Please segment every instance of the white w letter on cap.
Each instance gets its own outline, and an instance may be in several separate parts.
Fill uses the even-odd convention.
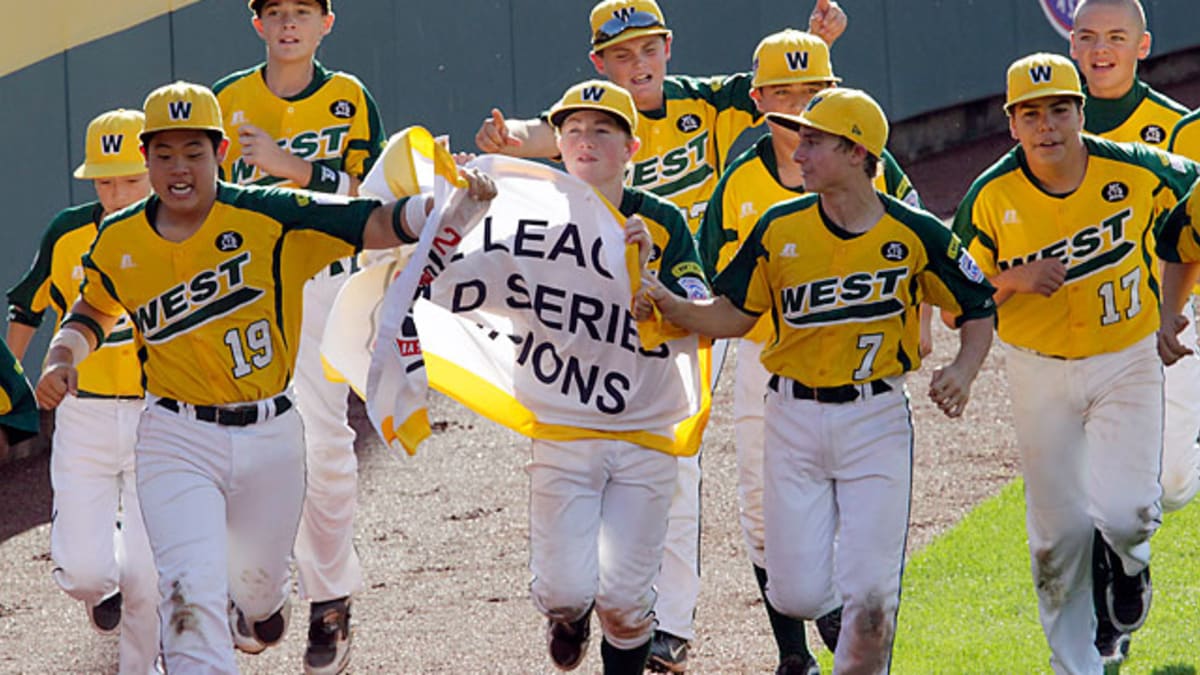
[[[169,101],[168,108],[169,115],[172,120],[189,120],[193,104],[189,101]]]
[[[1030,69],[1029,72],[1032,82],[1036,84],[1048,82],[1052,77],[1052,67],[1048,65],[1039,65]]]
[[[581,96],[584,101],[596,102],[600,101],[605,92],[604,88],[597,86],[593,86],[589,87],[585,87],[581,92]]]

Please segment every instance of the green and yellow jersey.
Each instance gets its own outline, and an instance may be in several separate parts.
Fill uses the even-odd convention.
[[[805,195],[769,208],[714,283],[715,291],[749,314],[761,315],[769,311],[774,335],[763,350],[761,360],[767,370],[813,387],[840,386],[899,375],[919,368],[919,306],[925,299],[958,314],[961,322],[994,314],[993,291],[958,240],[933,216],[878,192],[885,209],[885,216],[866,233],[851,234],[830,221],[821,208],[818,194]]]
[[[663,86],[665,101],[663,109],[638,112],[637,133],[642,145],[633,158],[633,165],[627,176],[626,185],[647,190],[674,203],[684,211],[690,231],[696,232],[717,181],[725,167],[731,146],[743,131],[758,122],[760,116],[750,96],[751,75],[744,74],[699,78],[684,76],[667,76]]]
[[[1085,131],[1108,140],[1118,142],[1139,142],[1161,149],[1167,149],[1171,132],[1178,120],[1187,113],[1187,109],[1177,102],[1151,88],[1139,80],[1135,80],[1133,87],[1126,95],[1118,99],[1100,99],[1088,95],[1084,106],[1085,120]]]
[[[1066,283],[1049,297],[1028,293],[1013,294],[998,309],[998,334],[1007,343],[1053,357],[1080,358],[1122,350],[1155,331],[1159,326],[1157,268],[1154,256],[1156,229],[1196,178],[1198,166],[1186,160],[1136,143],[1120,144],[1085,135],[1083,140],[1089,156],[1086,175],[1077,190],[1062,196],[1045,192],[1031,175],[1022,148],[1015,147],[976,180],[956,212],[954,228],[988,277],[1022,264],[1049,257],[1061,258],[1067,265]]]
[[[695,299],[702,299],[710,296],[708,283],[700,262],[692,236],[680,209],[671,203],[646,191],[625,187],[618,210],[625,218],[635,215],[640,216],[648,229],[652,242],[652,251],[646,266],[668,289],[678,295]]]
[[[263,129],[292,154],[314,163],[312,180],[307,189],[323,192],[337,192],[339,184],[339,171],[361,179],[369,170],[382,151],[386,139],[376,103],[362,83],[352,75],[327,69],[315,62],[313,80],[304,91],[287,99],[276,96],[266,85],[264,64],[228,75],[213,86],[224,117],[224,127],[231,143],[221,169],[223,179],[233,183],[295,187],[290,181],[267,175],[243,161],[237,130],[242,125],[248,123]]]
[[[1168,147],[1169,151],[1183,156],[1194,161],[1200,162],[1200,108],[1179,119],[1172,131]]]
[[[1186,263],[1200,262],[1200,191],[1195,190],[1198,183],[1193,185],[1186,196],[1172,209],[1165,221],[1156,244],[1156,254],[1167,262]]]
[[[0,340],[0,427],[5,433],[9,444],[14,444],[38,434],[40,425],[39,416],[33,392],[20,364],[4,342]]]
[[[711,280],[727,265],[760,218],[771,206],[807,193],[803,188],[790,188],[783,185],[780,178],[771,133],[766,133],[729,165],[716,185],[697,235],[697,243],[705,274]],[[920,206],[919,196],[892,155],[885,150],[882,156],[882,172],[874,181],[876,190],[892,196],[912,206]],[[771,338],[771,322],[765,316],[744,337],[763,344]]]
[[[43,234],[40,246],[32,265],[21,280],[8,293],[9,321],[39,328],[47,308],[53,309],[60,323],[78,298],[84,276],[82,259],[94,242],[104,211],[98,201],[62,210],[51,222]],[[132,325],[123,314],[116,327],[107,337],[103,345],[80,363],[78,369],[78,385],[82,394],[106,397],[139,397],[143,395],[141,366],[134,343]]]
[[[263,399],[281,393],[291,380],[298,342],[304,281],[333,260],[354,254],[361,246],[363,227],[378,201],[314,195],[310,192],[267,188],[246,188],[220,183],[215,204],[202,226],[184,242],[171,242],[159,236],[153,227],[160,202],[155,196],[106,219],[90,252],[84,258],[83,299],[99,311],[111,315],[127,313],[135,323],[148,393],[200,405],[220,405]]]

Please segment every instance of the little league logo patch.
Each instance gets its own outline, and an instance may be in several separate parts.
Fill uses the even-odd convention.
[[[881,249],[881,254],[886,260],[893,261],[901,261],[908,257],[909,252],[907,247],[904,243],[897,241],[891,241],[883,245]]]
[[[356,109],[355,105],[351,102],[344,99],[334,101],[329,108],[331,114],[335,117],[341,119],[347,119],[351,118],[355,115]]]
[[[215,243],[216,248],[223,252],[228,252],[236,250],[242,246],[243,242],[243,238],[240,233],[233,231],[226,231],[217,236]]]
[[[972,257],[966,250],[962,250],[958,258],[958,266],[966,278],[975,283],[982,283],[985,277],[982,271]]]
[[[1166,132],[1164,128],[1157,125],[1152,124],[1141,129],[1140,134],[1142,141],[1148,144],[1155,145],[1161,144],[1166,138]]]
[[[1102,198],[1106,201],[1112,203],[1122,201],[1127,198],[1129,191],[1128,186],[1119,181],[1114,181],[1105,185],[1102,191]]]
[[[1073,15],[1080,0],[1038,0],[1043,12],[1052,26],[1064,39],[1068,39],[1073,26]]]
[[[701,124],[700,118],[694,114],[685,114],[678,119],[676,123],[677,128],[682,132],[687,133],[695,132],[700,128]]]

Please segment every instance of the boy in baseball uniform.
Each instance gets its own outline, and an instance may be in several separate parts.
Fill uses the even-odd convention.
[[[119,632],[119,670],[124,673],[152,673],[159,652],[157,609],[159,601],[155,569],[136,490],[134,450],[138,418],[144,405],[141,368],[129,319],[124,316],[97,351],[79,364],[78,394],[66,398],[55,414],[51,474],[54,497],[51,537],[54,581],[69,595],[85,603],[93,626],[102,633]],[[84,162],[73,173],[77,179],[92,180],[98,199],[60,212],[46,229],[32,267],[8,293],[9,317],[7,340],[17,357],[22,358],[47,309],[52,308],[61,323],[78,297],[83,274],[82,258],[94,241],[102,219],[146,198],[151,190],[143,159],[138,149],[145,116],[138,110],[114,110],[95,117],[88,126]]]
[[[1159,477],[1163,447],[1163,374],[1153,336],[1159,325],[1157,271],[1152,249],[1155,227],[1197,177],[1195,165],[1139,144],[1118,144],[1082,133],[1084,96],[1074,63],[1056,54],[1035,54],[1015,61],[1008,69],[1006,111],[1017,146],[977,178],[956,213],[954,227],[997,289],[998,333],[1004,347],[1025,488],[1029,549],[1042,626],[1051,651],[1051,665],[1059,674],[1100,672],[1103,660],[1095,642],[1097,608],[1092,589],[1094,531],[1103,538],[1108,575],[1101,608],[1117,630],[1128,634],[1142,625],[1150,608],[1150,538],[1161,522]]]
[[[835,673],[887,673],[890,665],[908,524],[912,463],[912,423],[903,374],[920,366],[917,314],[923,299],[954,310],[962,342],[953,363],[933,373],[929,395],[946,414],[955,418],[963,413],[975,377],[991,344],[992,290],[958,241],[936,218],[877,191],[873,185],[887,136],[888,123],[878,104],[862,91],[832,88],[815,96],[800,115],[768,113],[769,120],[800,135],[795,155],[811,194],[778,204],[765,213],[714,283],[715,301],[679,301],[650,280],[634,315],[646,316],[651,301],[671,324],[716,338],[744,335],[769,311],[776,336],[762,352],[762,363],[771,374],[766,386],[763,502],[768,599],[777,610],[791,617],[815,619],[843,605],[843,619],[835,653]]]
[[[224,113],[224,127],[231,144],[221,167],[223,178],[237,184],[298,187],[321,193],[357,196],[357,185],[379,156],[386,138],[375,101],[362,83],[353,75],[328,69],[314,58],[322,39],[332,30],[335,18],[329,0],[249,0],[255,30],[266,46],[266,62],[225,77],[213,87]],[[346,256],[319,270],[306,285],[295,380],[298,410],[304,422],[307,486],[295,551],[300,595],[310,601],[309,638],[302,665],[307,675],[331,675],[341,672],[349,662],[351,595],[363,587],[362,567],[353,545],[357,490],[357,464],[354,448],[355,433],[347,421],[349,386],[326,378],[319,350],[330,307],[355,267],[355,259]]]
[[[602,656],[604,672],[636,675],[645,669],[655,625],[654,582],[660,568],[678,462],[675,457],[624,439],[533,440],[529,471],[531,486],[531,590],[535,604],[549,619],[549,650],[553,664],[562,671],[577,667],[585,654],[593,605],[603,627]],[[571,87],[549,112],[549,120],[556,130],[557,146],[568,173],[588,183],[627,219],[626,238],[640,237],[640,248],[657,252],[647,264],[672,293],[707,297],[708,290],[685,218],[676,206],[647,192],[623,185],[625,169],[638,148],[638,120],[632,95],[612,82],[592,80]],[[596,420],[579,422],[580,426],[606,429],[612,422],[599,412]]]
[[[738,481],[740,520],[745,541],[780,654],[780,672],[808,673],[818,667],[808,651],[803,623],[780,614],[767,600],[762,508],[763,472],[763,395],[769,375],[759,360],[760,351],[773,339],[773,327],[766,316],[738,341],[734,396],[734,424],[739,476]],[[696,238],[706,275],[712,278],[727,265],[759,219],[773,205],[806,194],[802,169],[793,156],[800,138],[789,129],[780,127],[768,117],[768,132],[729,165],[715,188]],[[762,113],[799,114],[813,97],[841,80],[834,75],[827,44],[817,36],[790,28],[765,37],[755,50],[751,96]],[[876,190],[918,207],[918,194],[886,148],[881,155],[882,170],[873,180]],[[818,619],[817,625],[832,652],[836,647],[838,611]],[[922,312],[922,357],[928,337],[928,313]]]
[[[692,234],[696,233],[717,180],[725,167],[730,148],[742,132],[762,119],[750,95],[752,77],[749,73],[707,77],[667,75],[673,35],[656,0],[604,0],[594,5],[590,15],[591,61],[597,73],[630,92],[636,103],[641,142],[626,178],[627,186],[644,189],[682,208]],[[693,621],[700,585],[699,567],[701,456],[680,458],[676,492],[672,500],[668,541],[658,587],[660,591],[656,612],[660,621],[649,666],[658,672],[686,672],[688,644],[695,636]],[[511,120],[494,109],[475,137],[481,151],[550,159],[558,154],[552,125],[545,119]],[[809,21],[809,29],[831,44],[844,32],[848,20],[836,2],[818,0]]]
[[[253,654],[284,638],[290,610],[289,565],[304,496],[304,438],[290,388],[301,321],[302,286],[316,271],[363,248],[389,248],[414,240],[428,204],[416,199],[381,205],[375,200],[322,197],[309,192],[269,188],[243,188],[216,180],[227,146],[218,99],[206,87],[180,82],[154,90],[145,101],[146,125],[141,136],[152,196],[107,219],[85,259],[82,292],[52,341],[37,394],[40,405],[51,409],[79,388],[78,364],[110,335],[123,312],[132,319],[144,366],[147,404],[139,422],[136,455],[138,491],[159,578],[160,637],[167,668],[172,673],[235,673],[234,645]],[[496,194],[491,180],[467,170],[470,198],[460,203],[473,209]]]
[[[1075,9],[1070,52],[1082,75],[1085,88],[1084,130],[1111,141],[1140,143],[1166,150],[1171,130],[1187,111],[1185,107],[1142,82],[1137,75],[1138,62],[1150,53],[1151,35],[1146,29],[1145,13],[1140,0],[1082,0]],[[1165,372],[1165,397],[1164,442],[1161,483],[1163,488],[1162,505],[1165,513],[1184,507],[1200,487],[1200,448],[1195,441],[1200,430],[1200,359],[1189,355]],[[1129,648],[1130,635],[1114,629],[1104,611],[1098,611],[1096,644],[1107,664],[1121,662]],[[1093,577],[1098,610],[1102,608],[1108,556],[1098,549],[1093,560]],[[1184,339],[1196,340],[1195,328],[1190,324]],[[1103,546],[1103,537],[1097,537],[1097,547]]]

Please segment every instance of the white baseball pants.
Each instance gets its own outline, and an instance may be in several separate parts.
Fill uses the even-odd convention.
[[[737,459],[739,515],[747,555],[755,566],[765,569],[763,501],[764,409],[770,374],[759,360],[763,345],[752,340],[742,339],[738,341],[733,406],[734,439]]]
[[[1121,351],[1072,361],[1050,358],[1005,345],[1007,368],[1024,479],[1031,564],[1042,626],[1052,653],[1051,666],[1057,674],[1100,673],[1103,667],[1093,643],[1095,628],[1091,572],[1093,529],[1097,529],[1120,557],[1126,574],[1137,574],[1150,562],[1150,538],[1161,522],[1159,474],[1163,432],[1163,371],[1152,335]]]
[[[1186,506],[1200,489],[1200,447],[1197,443],[1197,436],[1200,432],[1200,357],[1191,354],[1165,369],[1165,404],[1164,435],[1161,482],[1163,490],[1162,503],[1163,510],[1168,513]],[[1179,338],[1182,344],[1197,349],[1197,334],[1193,309],[1190,301],[1183,310],[1190,322]]]
[[[676,484],[672,496],[662,565],[655,584],[658,594],[655,606],[659,629],[688,641],[695,640],[694,618],[700,591],[700,546],[702,477],[701,452],[691,457],[679,457]],[[730,340],[715,340],[712,349],[712,367],[710,387],[715,389],[728,352]]]
[[[290,590],[290,561],[304,496],[304,454],[302,422],[294,409],[275,417],[272,401],[259,401],[260,422],[242,427],[221,426],[196,419],[187,405],[178,414],[156,404],[152,395],[141,418],[137,448],[138,491],[159,577],[161,642],[169,673],[237,673],[228,616],[228,604],[232,599],[251,623],[265,619],[281,608]]]
[[[328,267],[305,283],[300,343],[296,361],[295,387],[298,407],[304,423],[307,475],[307,488],[300,528],[296,538],[295,551],[301,596],[313,603],[344,597],[361,590],[363,583],[361,564],[353,544],[355,515],[357,507],[357,461],[354,449],[355,433],[347,422],[349,388],[347,384],[332,382],[325,377],[320,348],[329,313],[338,292],[349,277],[351,258],[339,260],[346,271],[333,276]]]
[[[531,594],[537,610],[554,621],[576,621],[594,604],[606,639],[616,649],[631,649],[647,643],[654,629],[655,580],[662,559],[668,512],[677,468],[676,458],[629,442],[609,440],[550,441],[533,439],[532,458],[526,469],[530,477],[530,544]]]
[[[782,380],[780,391],[767,391],[763,498],[768,599],[780,612],[796,618],[815,619],[843,605],[842,627],[834,657],[834,673],[888,673],[896,624],[911,499],[913,430],[903,378],[894,378],[891,391],[840,404],[794,399],[787,378]]]
[[[69,395],[56,410],[51,459],[51,480],[53,488],[53,511],[51,533],[51,555],[55,565],[52,577],[67,594],[80,601],[89,609],[119,590],[122,594],[122,616],[118,651],[119,673],[151,674],[159,651],[158,622],[158,588],[153,558],[142,518],[136,487],[134,454],[138,421],[145,402],[140,399],[77,398]]]

